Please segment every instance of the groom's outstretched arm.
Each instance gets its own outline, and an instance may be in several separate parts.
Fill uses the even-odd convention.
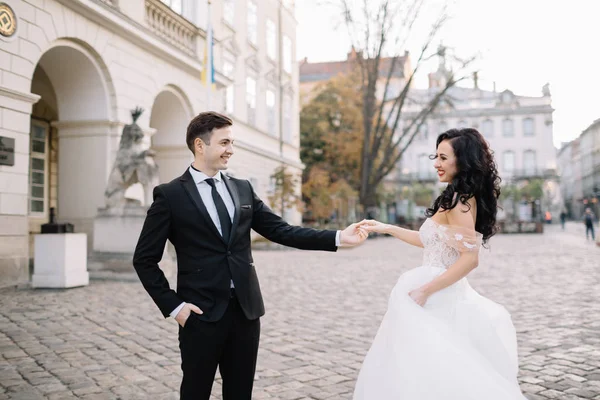
[[[148,211],[133,257],[133,264],[142,284],[166,318],[174,310],[183,302],[169,284],[163,272],[158,265],[162,257],[171,226],[171,213],[167,199],[162,189],[158,185],[153,192],[154,200]]]
[[[289,224],[279,216],[272,211],[255,193],[250,183],[248,182],[249,187],[252,192],[253,198],[253,211],[252,228],[258,233],[270,240],[283,245],[300,249],[311,250],[315,250],[336,251],[338,247],[354,246],[363,242],[367,238],[368,233],[359,227],[358,224],[352,224],[343,231],[323,230],[293,226]]]
[[[255,193],[251,184],[247,182],[252,193],[253,197],[253,206],[252,229],[269,240],[287,246],[307,250],[313,250],[336,251],[338,247],[336,243],[336,236],[339,236],[338,232],[333,230],[320,230],[295,226],[289,224],[279,216],[272,211]]]

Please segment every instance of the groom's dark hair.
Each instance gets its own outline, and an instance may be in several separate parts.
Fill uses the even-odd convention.
[[[197,137],[207,144],[210,144],[210,140],[214,129],[218,129],[232,125],[233,121],[228,117],[219,113],[211,111],[206,112],[202,112],[192,119],[187,128],[186,141],[188,147],[193,154],[195,154],[194,149],[194,142]]]

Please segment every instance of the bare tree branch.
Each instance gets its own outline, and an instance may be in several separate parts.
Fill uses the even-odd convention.
[[[382,128],[382,131],[385,132],[390,129],[389,124],[391,118],[395,116],[391,130],[392,134],[388,135],[384,147],[385,151],[384,160],[389,161],[390,154],[393,153],[397,146],[392,146],[393,134],[396,130],[400,120],[406,99],[415,76],[421,66],[426,53],[436,34],[441,28],[446,18],[442,15],[433,26],[424,45],[423,45],[418,59],[409,79],[400,94],[396,97],[391,109],[388,113],[385,124]],[[380,140],[374,144],[371,154],[372,158],[380,152]],[[384,104],[383,100],[380,110],[383,110]],[[382,138],[385,136],[383,132],[380,136]],[[439,55],[437,51],[434,55]],[[396,111],[396,106],[398,107]]]
[[[448,90],[453,87],[458,83],[468,78],[468,75],[455,80],[452,77],[445,86],[443,90],[436,94],[434,98],[427,107],[423,109],[407,128],[403,130],[402,136],[393,144],[392,148],[397,149],[403,138],[407,136],[411,136],[409,138],[397,155],[386,163],[381,163],[375,175],[374,182],[378,183],[388,174],[392,171],[419,132],[420,128],[426,121],[428,116],[433,113],[439,104],[444,98]],[[412,129],[412,135],[410,133]]]
[[[415,0],[409,8],[409,11],[405,17],[402,22],[402,26],[408,25],[409,32],[416,20],[419,14],[419,11],[422,6],[424,0]],[[407,40],[408,36],[397,35],[394,44],[393,48],[404,48]],[[398,56],[394,56],[392,61],[392,65],[389,72],[384,89],[384,94],[386,93],[389,86],[391,76],[395,68],[395,64]],[[383,110],[381,106],[378,119],[380,120]],[[393,19],[399,11],[399,7],[392,17]],[[385,95],[382,103],[382,107],[385,102]],[[402,43],[399,43],[402,37],[404,39]],[[378,127],[380,122],[378,121]]]
[[[357,55],[353,60],[360,71],[362,94],[362,113],[363,133],[360,163],[360,201],[363,206],[374,205],[376,186],[392,171],[427,119],[441,103],[447,101],[448,90],[464,78],[456,78],[456,74],[448,72],[447,80],[441,89],[428,99],[416,116],[409,121],[404,116],[407,105],[411,100],[409,95],[417,73],[434,56],[440,56],[440,50],[431,52],[431,48],[447,18],[447,6],[443,7],[439,15],[432,25],[418,55],[417,61],[409,75],[405,72],[406,65],[398,66],[400,60],[405,60],[397,51],[405,46],[419,18],[426,0],[340,0],[342,5],[345,20],[352,43]],[[391,98],[387,95],[391,92],[390,88],[395,84],[394,77],[398,68],[403,68],[406,81],[398,94]],[[458,71],[465,70],[470,60],[453,60],[460,65]],[[383,98],[379,98],[378,85],[380,90],[383,82]],[[390,50],[392,54],[388,56],[383,55]],[[357,9],[360,17],[354,18]]]

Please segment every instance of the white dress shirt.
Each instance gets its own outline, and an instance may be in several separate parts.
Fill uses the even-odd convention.
[[[216,206],[212,197],[212,187],[204,181],[211,177],[197,170],[190,166],[189,170],[195,183],[201,198],[210,216],[218,231],[222,234],[221,225]],[[233,200],[223,180],[224,178],[220,171],[212,178],[215,180],[215,186],[225,205],[232,222],[235,214],[235,208]],[[170,314],[171,317],[175,318],[186,302],[183,302],[175,309]],[[341,231],[337,231],[335,241],[336,246],[340,246],[340,235]],[[233,281],[231,281],[231,287],[234,287]]]
[[[234,218],[235,208],[233,200],[223,180],[224,178],[219,170],[214,177],[210,177],[205,174],[190,167],[190,172],[193,178],[201,198],[212,220],[220,234],[222,235],[222,229],[221,224],[216,206],[212,197],[212,188],[206,181],[206,179],[213,178],[215,182],[215,186],[217,191],[221,197],[226,207],[232,223]]]

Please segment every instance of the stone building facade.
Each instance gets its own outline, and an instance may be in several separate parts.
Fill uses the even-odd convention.
[[[2,18],[0,44],[0,138],[14,161],[4,159],[0,168],[0,286],[28,281],[31,271],[32,237],[49,218],[50,208],[54,208],[59,221],[73,223],[76,231],[88,233],[88,250],[92,239],[92,227],[98,208],[103,206],[105,185],[112,166],[123,127],[131,121],[130,111],[139,106],[145,110],[138,122],[144,131],[148,145],[155,151],[161,182],[167,182],[182,174],[193,158],[185,143],[185,129],[190,119],[199,112],[211,109],[229,114],[233,118],[236,153],[230,164],[229,174],[250,180],[265,201],[271,187],[271,173],[282,164],[299,176],[303,167],[299,157],[298,69],[295,60],[296,24],[293,1],[265,0],[228,0],[216,1],[198,0],[9,0],[0,4]],[[205,55],[208,25],[213,27],[214,84],[205,84],[201,78],[203,71],[208,71]],[[300,222],[300,213],[289,209],[285,216],[292,222]],[[128,197],[140,198],[140,187],[131,187]]]
[[[559,174],[561,178],[560,187],[567,211],[570,217],[576,219],[581,217],[586,207],[590,207],[596,215],[600,215],[600,119],[597,119],[580,134],[575,140],[563,144],[558,153]]]

